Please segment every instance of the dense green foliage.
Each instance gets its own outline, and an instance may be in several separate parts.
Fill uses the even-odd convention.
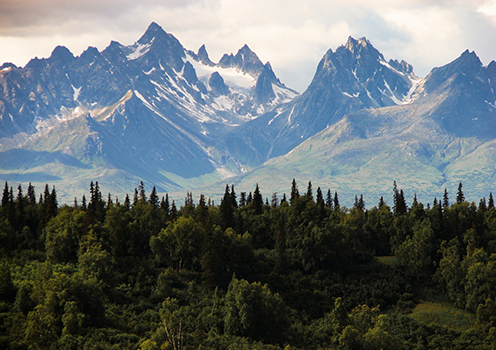
[[[103,198],[98,184],[91,184],[89,198],[58,207],[56,189],[46,186],[38,201],[31,184],[24,195],[20,184],[16,193],[5,183],[0,211],[0,348],[9,349],[418,349],[493,349],[496,345],[496,211],[491,193],[488,203],[483,199],[478,206],[465,201],[460,183],[455,203],[450,206],[448,195],[426,207],[416,200],[408,207],[403,191],[393,185],[393,206],[389,207],[382,197],[377,206],[367,209],[362,196],[356,198],[352,209],[339,206],[338,193],[314,191],[310,182],[305,193],[301,195],[294,180],[289,197],[275,195],[264,200],[258,184],[253,193],[237,195],[233,186],[227,186],[220,205],[215,206],[202,195],[196,205],[190,192],[180,209],[166,197],[160,200],[154,188],[148,198],[143,183],[122,203]]]

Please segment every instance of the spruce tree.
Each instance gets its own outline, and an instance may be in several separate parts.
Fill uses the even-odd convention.
[[[339,200],[338,198],[338,194],[337,191],[335,191],[334,198],[334,207],[337,211],[340,207]]]
[[[398,191],[396,181],[394,181],[393,186],[393,200],[394,198],[393,214],[396,216],[406,214],[407,210],[406,200],[405,199],[403,190]]]
[[[286,194],[284,193],[280,203],[282,206],[282,203],[287,203],[287,201]]]
[[[5,181],[5,184],[3,192],[2,201],[2,207],[7,207],[9,204],[9,188],[8,183],[9,182]]]
[[[137,205],[138,201],[138,191],[136,187],[134,190],[133,199],[133,201],[132,206],[135,207]]]
[[[362,211],[366,210],[365,209],[365,202],[363,196],[363,194],[360,195],[359,204],[359,209]]]
[[[176,219],[177,217],[177,208],[175,204],[175,202],[173,199],[172,201],[170,213],[170,220],[172,221]]]
[[[31,181],[28,186],[27,193],[28,200],[29,204],[36,204],[35,190],[33,185],[32,187]]]
[[[126,193],[124,204],[124,208],[125,206],[126,211],[129,211],[131,206],[130,201],[129,195],[127,194]]]
[[[382,208],[383,205],[384,207],[385,203],[383,196],[382,197],[381,195],[380,200],[378,204],[378,207],[379,209]]]
[[[111,197],[110,191],[108,194],[107,201],[107,211],[111,206],[111,204],[113,204]]]
[[[297,200],[298,200],[299,196],[298,188],[296,182],[294,178],[293,178],[292,182],[290,198],[290,205],[295,205]]]
[[[486,211],[487,210],[486,199],[484,196],[480,201],[479,204],[478,210],[482,212]]]
[[[492,191],[489,196],[488,205],[488,207],[489,209],[494,208],[494,201]]]
[[[307,200],[313,200],[313,195],[312,184],[310,180],[307,187],[307,192],[306,194]]]
[[[239,205],[240,207],[244,207],[246,204],[246,192],[241,192],[240,194],[240,198]]]
[[[252,203],[253,199],[252,193],[250,192],[249,192],[246,202],[247,205]]]
[[[230,191],[230,188],[228,184],[226,184],[225,191],[223,198],[221,200],[220,207],[220,211],[222,220],[223,228],[224,230],[228,228],[229,227],[233,227],[234,216],[233,212],[232,199]]]
[[[150,200],[149,198],[150,203],[154,208],[158,208],[159,206],[159,198],[157,194],[156,188],[154,185],[150,194]]]
[[[145,188],[143,181],[140,181],[140,183],[138,187],[139,198],[137,198],[143,202],[145,202],[147,201],[146,197]]]
[[[231,189],[231,205],[235,208],[237,208],[238,207],[237,198],[234,187],[234,184],[232,184]]]
[[[444,208],[448,208],[449,206],[449,198],[447,189],[445,188],[444,194],[443,197],[443,202],[442,204]]]
[[[258,215],[259,215],[262,213],[263,209],[263,198],[260,192],[260,190],[257,182],[256,187],[253,196],[253,206],[255,210],[255,214]]]
[[[170,207],[168,195],[166,192],[165,199],[163,196],[161,202],[160,209],[162,213],[162,218],[164,222],[167,222],[169,220],[170,214]]]
[[[273,208],[277,208],[279,204],[279,200],[277,194],[277,192],[273,192],[271,200],[271,205]]]
[[[322,192],[320,188],[320,187],[317,188],[316,197],[316,203],[319,208],[324,208],[325,206],[325,204]]]
[[[328,189],[326,199],[326,207],[331,208],[332,210],[333,203],[333,199],[332,194],[330,189]]]
[[[464,202],[465,200],[465,198],[462,189],[462,182],[460,182],[458,188],[458,190],[456,200],[457,204],[460,204]]]

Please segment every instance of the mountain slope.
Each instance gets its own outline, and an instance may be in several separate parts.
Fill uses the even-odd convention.
[[[0,159],[9,159],[12,154],[25,154],[26,162],[16,162],[16,167],[5,165],[0,170],[4,179],[25,179],[36,170],[39,178],[52,178],[68,184],[78,177],[87,182],[100,178],[109,172],[121,174],[134,184],[141,179],[164,190],[179,188],[191,179],[203,176],[221,178],[238,171],[240,166],[235,159],[231,159],[216,145],[219,137],[238,125],[255,118],[281,101],[293,98],[297,93],[283,85],[276,77],[268,63],[263,64],[246,44],[227,65],[222,59],[217,65],[210,60],[204,45],[196,54],[184,48],[177,39],[153,22],[144,34],[135,44],[128,46],[113,42],[102,52],[90,47],[77,58],[66,47],[57,47],[48,59],[33,59],[23,69],[7,63],[0,70]],[[32,153],[50,156],[33,168]],[[56,163],[71,156],[71,162]]]
[[[366,38],[355,40],[351,36],[345,46],[340,46],[334,53],[331,49],[326,53],[318,65],[316,73],[308,89],[290,102],[234,130],[224,138],[226,146],[234,156],[253,166],[259,165],[270,158],[285,154],[303,141],[335,123],[346,114],[366,108],[374,108],[409,103],[416,87],[421,81],[413,73],[413,69],[408,63],[391,60],[387,63],[382,54],[374,48]]]
[[[257,181],[277,191],[286,191],[293,177],[306,185],[306,181],[312,181],[314,185],[337,190],[348,201],[362,192],[371,205],[382,195],[390,193],[394,179],[412,197],[415,191],[424,202],[431,201],[437,195],[440,199],[446,187],[453,193],[462,180],[467,198],[474,200],[487,196],[496,187],[496,173],[494,169],[496,158],[496,106],[494,62],[485,68],[476,55],[466,51],[458,59],[443,67],[434,69],[417,88],[415,101],[406,104],[373,109],[366,109],[348,114],[336,123],[301,144],[286,155],[270,160],[254,171],[236,181],[240,189],[248,189]],[[277,178],[277,185],[272,179]]]

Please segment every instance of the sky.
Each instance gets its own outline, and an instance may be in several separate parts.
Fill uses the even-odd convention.
[[[319,61],[328,49],[334,50],[345,43],[349,35],[355,38],[366,37],[386,58],[404,60],[412,64],[417,75],[424,78],[433,67],[441,66],[455,59],[465,50],[475,51],[485,66],[496,59],[496,0],[298,0],[54,0],[0,0],[0,64],[7,61],[23,67],[32,57],[48,57],[57,45],[67,46],[76,57],[91,45],[103,51],[112,40],[131,46],[143,34],[151,22],[156,22],[167,32],[172,34],[188,49],[195,51],[204,43],[212,61],[217,62],[224,53],[234,53],[246,43],[263,62],[270,61],[276,75],[288,86],[302,93],[311,81]]]

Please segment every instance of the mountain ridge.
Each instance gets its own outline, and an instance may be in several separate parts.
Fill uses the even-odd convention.
[[[301,95],[285,86],[275,74],[269,62],[263,63],[246,43],[234,54],[224,54],[217,64],[210,59],[205,44],[196,53],[183,47],[177,39],[153,22],[135,43],[127,46],[113,41],[102,52],[91,46],[76,57],[65,47],[57,45],[48,59],[33,58],[24,68],[5,63],[0,70],[0,178],[11,181],[30,178],[51,179],[62,186],[62,198],[72,190],[82,194],[90,181],[98,181],[112,192],[131,188],[142,180],[164,192],[200,189],[208,194],[212,184],[230,181],[247,190],[265,178],[270,188],[281,190],[293,177],[322,184],[353,195],[363,186],[371,196],[379,192],[368,189],[367,183],[374,183],[383,190],[390,188],[393,178],[413,188],[412,183],[421,183],[420,189],[437,194],[441,185],[472,178],[479,182],[467,189],[477,195],[485,194],[496,182],[490,172],[496,130],[496,62],[483,66],[476,54],[467,50],[451,63],[434,69],[424,78],[416,77],[412,66],[403,60],[387,59],[364,37],[355,39],[350,36],[345,44],[325,53],[308,88]]]

